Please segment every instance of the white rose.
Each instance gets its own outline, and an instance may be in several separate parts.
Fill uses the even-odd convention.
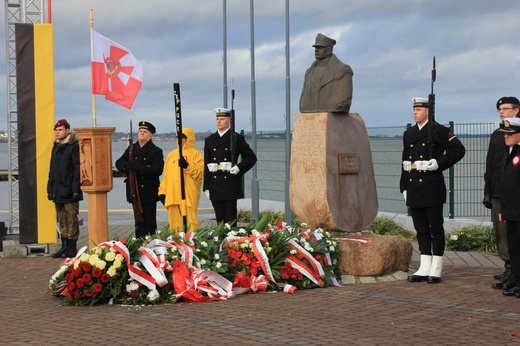
[[[152,302],[158,299],[159,297],[159,292],[156,290],[152,290],[148,293],[147,297],[148,301]]]
[[[214,258],[215,256],[215,259],[219,260],[217,259],[221,259],[220,258],[219,254],[215,254]]]

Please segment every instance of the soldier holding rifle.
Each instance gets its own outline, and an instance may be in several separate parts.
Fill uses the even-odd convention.
[[[415,274],[408,277],[409,282],[429,281],[427,283],[437,283],[441,281],[441,275],[445,245],[445,237],[443,211],[443,206],[446,201],[446,189],[443,172],[462,159],[465,154],[465,148],[458,138],[452,133],[450,129],[437,123],[433,119],[429,119],[429,106],[428,99],[422,98],[413,98],[413,112],[416,125],[404,132],[403,139],[403,167],[400,182],[400,189],[411,212],[412,218],[417,235],[420,253],[420,267]],[[428,124],[431,120],[432,141],[428,143]],[[432,146],[432,156],[428,155]]]
[[[242,135],[233,131],[232,125],[232,110],[223,108],[215,108],[216,116],[216,123],[217,131],[206,138],[204,148],[204,160],[206,166],[203,183],[203,188],[206,194],[211,201],[215,212],[217,222],[235,223],[237,218],[237,200],[245,197],[242,184],[242,176],[253,167],[257,160],[256,155]],[[242,161],[237,161],[240,156]]]
[[[142,237],[153,234],[157,229],[157,224],[156,211],[158,198],[159,178],[162,173],[164,165],[163,151],[152,142],[153,135],[156,131],[155,127],[150,123],[142,120],[139,124],[139,128],[137,136],[137,142],[129,144],[129,147],[116,162],[116,168],[127,176],[135,174],[135,181],[136,185],[131,184],[133,181],[130,176],[125,180],[127,191],[127,201],[132,204],[134,210],[135,226],[136,228],[135,233],[136,237]],[[142,215],[142,219],[139,217],[140,211]]]

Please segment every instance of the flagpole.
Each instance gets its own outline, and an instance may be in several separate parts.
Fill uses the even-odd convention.
[[[91,75],[92,73],[92,61],[94,61],[93,52],[93,10],[94,9],[90,8],[90,33],[91,37],[90,41],[91,45],[90,50],[91,48]],[[92,89],[91,87],[92,105],[92,121],[93,127],[96,127],[96,102],[95,95],[96,94],[92,93]],[[91,77],[91,83],[93,83],[94,82],[92,76]]]

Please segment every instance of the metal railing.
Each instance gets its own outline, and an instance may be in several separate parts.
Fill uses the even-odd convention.
[[[497,123],[456,123],[450,122],[444,125],[450,127],[454,133],[462,142],[467,150],[464,158],[452,168],[444,172],[448,194],[444,210],[445,217],[483,217],[488,216],[489,212],[482,204],[484,181],[485,162],[490,135],[497,127]],[[401,171],[402,141],[402,136],[407,126],[397,126],[393,127],[370,127],[366,129],[369,134],[375,177],[380,212],[409,213],[399,189],[399,183]],[[257,169],[260,189],[259,195],[261,199],[284,201],[285,195],[285,151],[283,131],[263,131],[258,137]],[[250,172],[244,178],[246,196],[250,197]]]

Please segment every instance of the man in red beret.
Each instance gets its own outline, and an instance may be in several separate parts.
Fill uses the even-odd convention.
[[[62,247],[56,252],[51,255],[55,258],[62,257],[74,257],[78,251],[76,246],[79,235],[79,224],[78,220],[79,206],[79,201],[83,199],[80,183],[79,139],[75,132],[71,132],[70,125],[66,119],[61,119],[55,124],[54,129],[56,140],[52,149],[48,182],[47,187],[48,199],[54,202],[60,229],[60,235],[62,242]]]

